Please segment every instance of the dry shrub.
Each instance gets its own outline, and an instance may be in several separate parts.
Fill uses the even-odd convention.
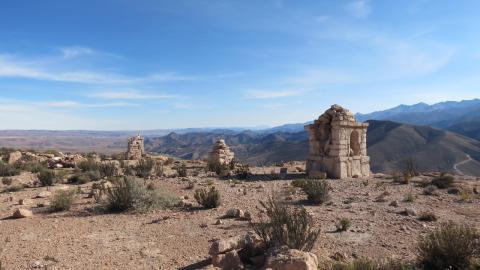
[[[0,161],[0,176],[14,176],[20,174],[20,170],[18,169],[14,166],[4,162]]]
[[[43,186],[53,186],[56,181],[56,175],[54,171],[52,170],[46,169],[42,169],[38,174],[38,178],[40,182]]]
[[[180,201],[177,197],[170,193],[158,188],[149,190],[141,183],[136,179],[132,177],[122,177],[115,181],[114,186],[106,190],[106,209],[111,212],[122,212],[132,210],[140,212],[155,208],[169,208],[174,206]]]
[[[440,189],[445,189],[451,187],[454,182],[454,177],[445,173],[443,173],[439,176],[435,177],[431,180],[431,185],[433,185]]]
[[[338,263],[333,266],[333,270],[413,270],[418,268],[410,264],[402,262],[392,261],[385,262],[381,263],[371,260],[367,259],[359,259],[347,264]]]
[[[303,188],[303,187],[305,184],[306,180],[304,179],[296,179],[292,181],[291,184],[294,187],[299,188]]]
[[[418,252],[419,264],[426,270],[450,269],[457,270],[473,269],[473,258],[480,256],[480,236],[475,228],[464,225],[456,224],[452,222],[447,223],[444,223],[438,228],[430,232],[419,241]]]
[[[341,218],[336,225],[337,232],[344,232],[348,230],[351,226],[351,221],[347,218]]]
[[[13,180],[12,178],[8,177],[3,177],[2,180],[2,184],[8,186],[12,184]]]
[[[438,220],[438,219],[435,214],[435,213],[427,211],[425,212],[421,212],[419,215],[418,220],[428,222],[434,222]]]
[[[221,199],[220,192],[213,187],[212,186],[208,192],[206,189],[199,189],[195,191],[194,197],[198,203],[204,207],[205,208],[210,209],[215,208],[219,206],[221,202]]]
[[[59,190],[54,193],[54,194],[51,200],[50,209],[53,212],[65,211],[70,209],[75,199],[76,194],[76,190]]]
[[[437,190],[436,186],[432,185],[430,185],[426,186],[423,190],[423,194],[425,195],[429,195],[429,196],[433,195],[437,195]]]
[[[326,202],[330,199],[329,192],[330,190],[330,186],[326,180],[307,180],[302,187],[302,189],[307,195],[308,201],[312,203],[317,205],[322,204]]]
[[[266,218],[261,219],[257,222],[251,222],[252,228],[262,241],[263,245],[266,250],[283,246],[304,251],[310,251],[318,237],[320,230],[314,228],[314,221],[304,208],[299,209],[288,205],[274,198],[274,195],[270,195],[266,202],[260,202],[262,210],[266,214]]]

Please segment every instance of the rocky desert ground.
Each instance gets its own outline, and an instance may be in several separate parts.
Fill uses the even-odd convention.
[[[339,180],[324,180],[330,185],[329,200],[319,205],[309,203],[305,194],[299,186],[305,177],[302,173],[304,166],[303,162],[288,163],[273,167],[250,167],[248,180],[240,180],[234,174],[220,177],[211,172],[206,172],[206,163],[202,161],[175,161],[163,159],[162,174],[147,176],[139,180],[151,189],[161,190],[176,202],[171,207],[118,213],[102,211],[103,199],[93,192],[103,185],[111,185],[107,177],[72,183],[72,176],[83,172],[78,168],[54,168],[58,181],[50,186],[43,186],[39,180],[40,174],[23,170],[19,175],[3,178],[0,196],[0,258],[3,269],[190,269],[213,268],[209,250],[215,241],[253,233],[249,222],[257,220],[261,213],[259,201],[264,201],[272,194],[290,207],[306,209],[320,233],[311,251],[318,259],[318,269],[326,269],[336,262],[347,262],[362,258],[378,260],[392,259],[411,262],[416,259],[418,239],[447,220],[480,229],[480,183],[478,177],[454,176],[454,183],[446,189],[424,188],[440,173],[424,173],[410,178],[405,183],[399,175],[375,174],[365,178],[351,178]],[[212,209],[206,209],[196,202],[194,193],[197,189],[215,187],[221,197],[221,205]],[[70,209],[62,211],[52,211],[51,202],[59,190],[75,190],[74,200]],[[340,219],[348,220],[351,225],[341,232],[337,229]],[[312,269],[308,268],[284,268],[289,269]]]

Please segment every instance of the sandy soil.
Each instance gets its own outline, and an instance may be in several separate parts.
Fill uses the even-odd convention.
[[[263,199],[273,191],[280,193],[283,198],[288,198],[290,204],[303,205],[311,213],[322,232],[313,250],[322,260],[329,260],[335,253],[340,252],[350,259],[358,257],[413,259],[417,238],[443,221],[451,220],[468,223],[480,229],[480,198],[476,195],[471,195],[468,202],[460,201],[462,195],[452,195],[441,189],[438,196],[425,196],[415,182],[429,177],[421,176],[408,185],[397,185],[382,175],[365,179],[328,180],[332,185],[331,203],[319,206],[305,204],[305,195],[299,190],[291,187],[290,180],[256,181],[236,183],[212,178],[191,177],[196,183],[195,188],[212,185],[221,191],[223,204],[218,209],[202,210],[194,203],[194,209],[157,210],[142,214],[105,214],[90,210],[98,205],[84,194],[77,200],[71,211],[50,214],[45,207],[37,207],[37,203],[48,202],[48,198],[31,199],[48,188],[27,188],[18,192],[0,194],[0,242],[1,253],[0,259],[6,269],[30,269],[34,268],[63,269],[198,269],[208,257],[208,248],[213,240],[242,234],[250,230],[247,221],[223,219],[223,225],[213,225],[229,208],[240,208],[257,214],[258,201]],[[177,178],[152,180],[158,185],[181,197],[186,196],[193,202],[193,189],[186,189],[188,181]],[[398,214],[406,208],[414,208],[417,212],[432,211],[440,218],[438,222],[421,222],[415,217]],[[457,177],[457,185],[467,191],[480,184],[477,178]],[[344,216],[353,222],[350,230],[343,233],[334,233],[336,221]],[[30,209],[34,212],[33,218],[15,219],[7,218],[19,207]],[[417,197],[413,203],[402,202],[407,192]],[[19,199],[30,199],[31,205],[18,206]],[[381,193],[388,193],[384,202],[374,202]],[[88,191],[90,184],[82,185],[82,190]],[[389,206],[393,200],[398,201],[398,206]],[[64,188],[68,185],[59,185],[50,189]]]

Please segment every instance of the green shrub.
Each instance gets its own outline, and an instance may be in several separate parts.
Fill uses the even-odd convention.
[[[313,247],[315,242],[319,235],[320,230],[314,228],[314,223],[312,218],[304,208],[298,209],[276,200],[272,194],[265,202],[260,202],[263,212],[266,213],[266,218],[261,219],[257,222],[252,222],[250,223],[254,231],[260,237],[264,250],[283,246],[287,246],[292,249],[296,249],[304,251],[310,251]]]
[[[2,180],[2,184],[8,186],[12,184],[13,180],[12,178],[8,177],[3,177]]]
[[[296,179],[292,181],[291,184],[294,187],[299,188],[303,188],[303,187],[305,184],[306,180],[304,179]]]
[[[52,170],[46,169],[42,169],[38,174],[38,178],[40,182],[43,186],[52,186],[56,181],[56,175],[54,171]]]
[[[435,213],[427,211],[425,212],[421,212],[419,215],[418,220],[428,222],[432,222],[437,221],[437,217],[436,217]]]
[[[220,163],[216,161],[209,161],[207,165],[207,167],[208,171],[215,172],[218,176],[222,177],[226,177],[230,175],[231,167],[233,167],[229,164],[226,164]],[[244,171],[239,171],[239,173],[247,176],[248,178],[249,171],[248,164],[247,167],[243,168],[237,168]]]
[[[440,174],[442,175],[433,178],[431,182],[431,185],[433,185],[440,189],[445,189],[451,187],[454,182],[454,177],[445,173]]]
[[[140,177],[145,178],[151,175],[154,169],[155,165],[155,161],[151,159],[143,159],[141,160],[140,160],[138,165],[136,166],[135,170],[138,177]]]
[[[87,159],[80,162],[77,166],[80,169],[85,172],[88,171],[99,171],[100,167],[99,163],[97,162],[92,158],[87,158]]]
[[[177,204],[179,200],[173,193],[156,188],[147,190],[145,186],[136,179],[132,177],[121,177],[115,182],[113,187],[106,190],[106,209],[111,212],[121,212],[130,210],[141,211],[145,211],[154,208],[170,208]]]
[[[0,161],[0,176],[13,176],[18,175],[20,174],[20,170],[16,168],[15,167],[15,166]]]
[[[302,189],[307,195],[308,201],[312,203],[317,205],[322,204],[328,201],[330,198],[329,194],[330,186],[327,181],[323,180],[307,180],[304,184],[302,188]]]
[[[351,226],[351,221],[347,218],[341,218],[336,225],[337,232],[344,232],[348,230]]]
[[[65,211],[70,209],[75,199],[76,194],[76,190],[57,190],[53,195],[52,200],[51,198],[50,210],[53,212]]]
[[[459,225],[452,222],[447,223],[444,223],[438,228],[428,233],[427,235],[420,239],[418,247],[418,256],[420,265],[426,270],[448,269],[457,270],[465,270],[474,265],[473,258],[480,256],[480,236],[475,229],[475,228],[464,225]]]
[[[221,199],[220,192],[213,187],[212,186],[208,192],[206,189],[199,189],[195,191],[194,197],[199,204],[208,209],[215,208],[219,206],[221,202]]]

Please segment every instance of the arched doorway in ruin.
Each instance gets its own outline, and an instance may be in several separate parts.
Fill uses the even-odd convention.
[[[352,151],[351,155],[354,156],[359,156],[360,154],[360,135],[358,131],[357,130],[353,130],[350,136],[350,148]]]

